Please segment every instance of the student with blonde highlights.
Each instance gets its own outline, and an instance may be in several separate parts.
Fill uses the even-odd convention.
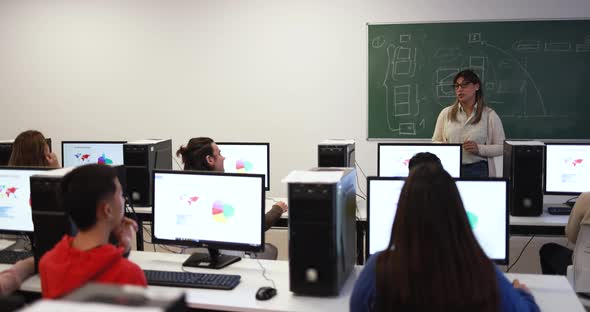
[[[13,142],[11,156],[8,163],[9,166],[29,166],[44,167],[59,168],[60,165],[55,154],[50,151],[45,138],[41,132],[34,130],[29,130],[19,134]]]
[[[497,113],[486,104],[483,92],[483,85],[477,74],[471,70],[463,70],[456,75],[453,81],[456,97],[455,103],[443,109],[438,117],[432,139],[435,143],[446,143],[463,144],[463,148],[461,172],[462,177],[480,177],[497,176],[493,158],[503,154],[503,143],[505,136],[502,123]]]

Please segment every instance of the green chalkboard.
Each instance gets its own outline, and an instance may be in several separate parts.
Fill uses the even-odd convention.
[[[368,25],[368,106],[368,138],[431,138],[439,111],[454,102],[453,76],[462,69],[471,68],[479,75],[483,83],[484,93],[487,102],[499,115],[503,123],[507,138],[570,139],[590,139],[590,20],[543,20],[537,21],[455,22],[376,25]]]

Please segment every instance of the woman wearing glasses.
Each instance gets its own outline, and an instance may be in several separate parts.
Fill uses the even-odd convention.
[[[463,177],[482,177],[495,176],[496,174],[493,158],[502,155],[505,136],[501,120],[495,111],[486,105],[483,93],[483,86],[478,76],[471,70],[463,70],[456,75],[453,80],[456,97],[454,104],[443,109],[438,117],[433,136],[432,141],[438,143],[444,143],[463,144],[463,152],[461,172]]]

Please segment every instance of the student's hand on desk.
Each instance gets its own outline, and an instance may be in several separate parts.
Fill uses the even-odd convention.
[[[133,220],[127,217],[124,217],[121,223],[113,232],[114,236],[116,237],[119,242],[119,246],[124,248],[127,252],[131,247],[131,241],[132,243],[134,233],[136,233],[138,229],[137,223]]]
[[[278,206],[281,208],[283,213],[284,213],[288,211],[288,207],[286,203],[282,201],[279,201],[274,204]]]
[[[513,284],[514,288],[523,290],[524,291],[530,294],[531,293],[529,289],[524,283],[520,283],[518,279],[515,279],[513,282]]]
[[[477,155],[479,154],[478,145],[476,142],[472,141],[465,141],[463,144],[463,148],[470,153]]]

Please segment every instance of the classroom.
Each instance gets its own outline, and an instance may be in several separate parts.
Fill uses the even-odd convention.
[[[268,191],[263,192],[267,211],[278,201],[289,203],[289,184],[282,181],[294,171],[304,171],[318,166],[318,144],[326,140],[353,140],[355,145],[354,186],[358,195],[367,197],[369,176],[379,175],[378,144],[430,144],[439,111],[455,100],[453,89],[447,102],[425,104],[414,121],[419,130],[415,136],[392,131],[382,117],[388,112],[374,105],[373,99],[386,99],[385,93],[374,96],[386,74],[373,71],[375,63],[385,71],[388,49],[372,36],[382,26],[394,26],[385,33],[414,24],[429,24],[428,32],[446,23],[469,23],[477,34],[478,23],[512,21],[517,22],[538,21],[546,25],[552,21],[577,21],[589,26],[590,4],[587,0],[458,1],[341,0],[161,1],[88,1],[58,0],[50,2],[29,0],[0,2],[0,108],[0,140],[13,140],[24,130],[35,129],[51,139],[52,151],[63,166],[62,141],[133,141],[151,139],[171,140],[172,170],[183,170],[183,159],[175,153],[192,138],[209,137],[218,142],[264,142],[270,144]],[[278,225],[265,232],[265,240],[278,248],[277,261],[245,259],[214,273],[237,274],[243,277],[236,290],[227,291],[148,286],[172,297],[185,292],[186,305],[191,309],[245,311],[349,310],[351,293],[368,254],[356,254],[352,277],[336,297],[298,296],[289,290],[289,219],[284,215]],[[577,295],[566,276],[542,275],[539,252],[544,244],[555,243],[574,249],[564,234],[567,216],[509,217],[508,262],[497,267],[502,271],[509,270],[510,283],[516,276],[530,288],[541,311],[583,311],[590,300]],[[519,139],[587,144],[589,139],[584,103],[570,103],[582,99],[588,64],[570,77],[559,76],[552,90],[543,83],[526,94],[530,100],[546,91],[565,100],[563,104],[545,95],[551,118],[524,128],[518,127],[520,117],[510,118],[504,109],[512,103],[487,103],[499,112],[507,141]],[[147,268],[166,271],[165,261],[181,264],[191,253],[178,253],[185,248],[162,248],[151,244],[151,215],[137,207],[142,222],[128,259],[136,263],[162,263]],[[562,73],[576,60],[564,53],[562,69],[553,63],[545,68],[532,57],[517,60],[533,69],[530,76],[541,75],[549,85],[553,72]],[[417,64],[418,75],[409,83],[420,87],[421,94],[436,92],[435,78],[438,72]],[[261,262],[279,290],[273,300],[255,300],[256,290],[270,282],[262,275]],[[39,275],[24,281],[20,291],[41,294]],[[545,195],[544,203],[561,203],[574,196]],[[504,173],[503,156],[492,159],[497,178]],[[590,44],[590,29],[578,28],[582,47]],[[489,93],[493,71],[487,71],[482,84]],[[554,123],[566,107],[576,107],[561,122]],[[357,236],[356,246],[366,244],[364,236]],[[357,207],[367,207],[367,202],[358,197]],[[517,36],[516,25],[506,37]],[[476,64],[461,62],[461,70]],[[534,35],[534,29],[522,32]],[[2,271],[11,265],[0,265]]]

